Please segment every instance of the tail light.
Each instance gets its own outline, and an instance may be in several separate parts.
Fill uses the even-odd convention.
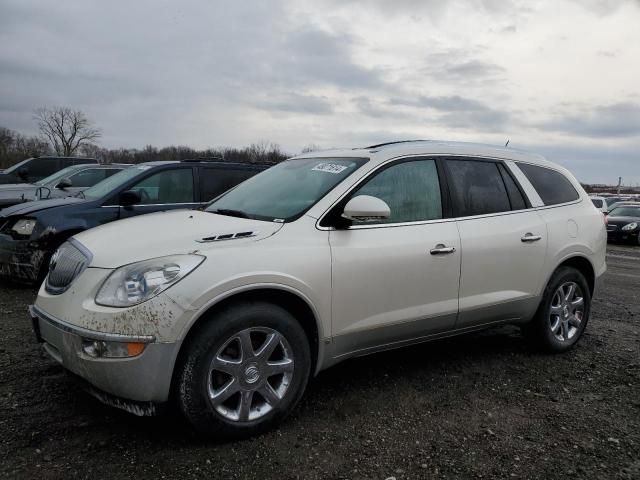
[[[608,215],[605,213],[603,213],[603,220],[606,227],[608,224]]]

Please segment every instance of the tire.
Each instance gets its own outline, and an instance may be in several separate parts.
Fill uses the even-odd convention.
[[[589,318],[591,305],[591,293],[584,275],[579,271],[571,267],[561,267],[554,273],[546,287],[539,307],[533,319],[523,327],[523,333],[538,347],[548,352],[555,353],[562,353],[572,348],[578,342],[586,327]]]
[[[279,424],[293,409],[302,396],[309,378],[311,362],[309,342],[303,329],[291,314],[279,306],[263,302],[248,302],[230,306],[210,316],[191,336],[178,367],[175,387],[179,408],[195,429],[207,436],[219,439],[240,439],[260,434]]]

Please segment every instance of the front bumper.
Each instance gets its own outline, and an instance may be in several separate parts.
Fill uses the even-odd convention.
[[[30,240],[17,240],[6,234],[0,234],[0,277],[26,282],[34,282],[37,280],[41,265],[47,253],[45,251],[35,248]]]
[[[616,243],[631,242],[637,243],[640,232],[639,230],[628,231],[624,231],[620,229],[615,230],[608,230],[607,235],[608,241]]]
[[[130,411],[139,415],[154,413],[151,404],[164,403],[169,397],[173,368],[181,343],[158,343],[153,336],[103,333],[69,324],[52,316],[36,306],[29,306],[29,312],[37,340],[42,343],[45,351],[55,360],[72,372],[88,382],[94,389],[91,393],[105,403]],[[121,358],[93,358],[82,351],[82,339],[124,342],[138,342],[147,343],[144,351],[135,357]]]

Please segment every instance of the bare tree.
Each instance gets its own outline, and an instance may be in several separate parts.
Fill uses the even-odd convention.
[[[92,126],[91,122],[87,118],[83,112],[65,107],[55,107],[50,109],[45,107],[35,110],[34,117],[41,133],[49,142],[58,155],[71,156],[81,147],[92,143],[101,136],[100,130]]]

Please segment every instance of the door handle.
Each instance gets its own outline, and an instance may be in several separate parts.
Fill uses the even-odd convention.
[[[528,233],[521,237],[521,241],[526,243],[535,242],[541,240],[542,236],[538,235],[535,235],[531,233]]]
[[[455,252],[455,247],[447,247],[443,244],[438,244],[434,248],[430,250],[430,254],[433,255],[438,255],[449,254]]]

